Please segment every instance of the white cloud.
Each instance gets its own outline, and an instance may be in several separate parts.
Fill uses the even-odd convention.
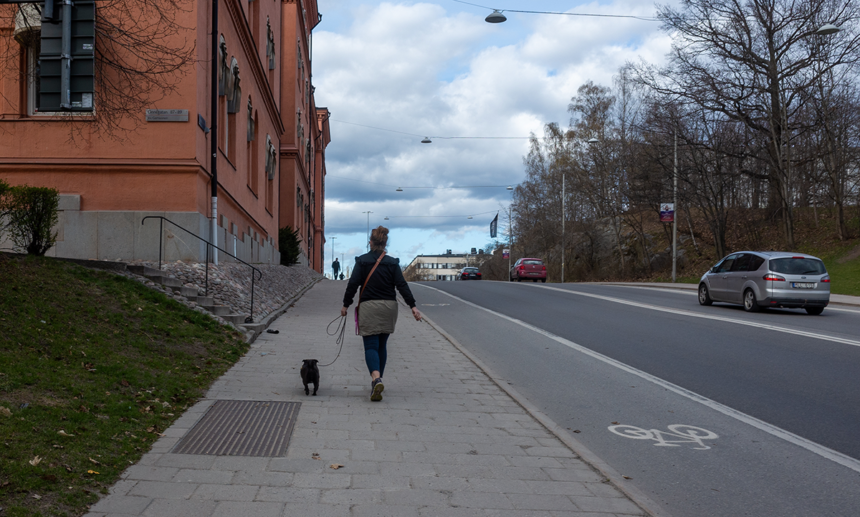
[[[462,242],[464,249],[485,244],[490,215],[470,221],[463,218],[395,218],[384,222],[383,216],[465,215],[498,210],[511,199],[505,188],[461,190],[410,190],[395,192],[393,186],[501,185],[516,184],[523,178],[522,158],[528,151],[528,140],[454,140],[437,138],[429,145],[420,143],[421,137],[382,131],[346,124],[342,121],[428,136],[527,136],[532,132],[540,135],[546,122],[568,123],[567,105],[578,87],[589,80],[608,86],[621,64],[641,59],[659,63],[669,49],[669,40],[657,23],[625,19],[542,15],[522,15],[502,25],[486,24],[481,10],[452,3],[371,2],[355,6],[353,2],[330,0],[320,2],[339,20],[337,33],[327,31],[324,22],[314,35],[314,77],[317,103],[332,111],[332,142],[327,151],[326,232],[343,238],[350,234],[361,240],[352,247],[363,250],[366,218],[361,211],[373,210],[371,226],[384,223],[414,235],[399,240],[402,253],[439,253]],[[607,4],[589,3],[575,8],[577,12],[654,16],[653,6],[636,0],[620,0]],[[389,184],[385,186],[343,179]]]

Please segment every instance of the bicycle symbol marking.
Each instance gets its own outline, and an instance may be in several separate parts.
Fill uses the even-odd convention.
[[[657,442],[653,446],[672,447],[679,447],[681,443],[696,444],[699,446],[692,449],[696,450],[707,450],[711,448],[703,443],[703,440],[713,440],[719,437],[716,433],[698,427],[680,424],[668,425],[669,432],[656,429],[649,430],[629,425],[613,425],[608,427],[608,430],[617,435],[627,438],[641,440],[653,440]]]

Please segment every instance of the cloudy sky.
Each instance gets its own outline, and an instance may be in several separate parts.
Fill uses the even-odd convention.
[[[671,44],[657,22],[623,18],[507,13],[508,22],[490,25],[483,20],[492,10],[448,0],[411,1],[345,0],[318,0],[323,19],[313,34],[313,64],[316,104],[330,108],[332,141],[327,150],[326,210],[326,263],[332,261],[332,241],[335,255],[351,266],[354,257],[366,251],[367,210],[371,229],[381,224],[390,228],[389,252],[406,264],[419,254],[441,254],[447,249],[462,253],[489,243],[489,223],[498,211],[502,223],[512,195],[504,186],[518,184],[524,177],[523,156],[528,153],[528,134],[542,135],[543,126],[550,121],[568,125],[567,105],[579,86],[589,80],[608,86],[621,65],[633,59],[661,63]],[[654,16],[655,8],[651,1],[623,0],[594,2],[545,0],[478,0],[470,3],[501,9]],[[424,135],[432,138],[432,144],[421,144]],[[439,188],[472,186],[484,188]]]

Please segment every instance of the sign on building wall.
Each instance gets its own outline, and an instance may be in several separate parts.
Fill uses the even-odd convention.
[[[189,110],[185,109],[146,109],[146,122],[187,122],[189,119]]]

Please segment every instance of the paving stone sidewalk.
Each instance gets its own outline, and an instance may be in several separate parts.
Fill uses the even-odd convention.
[[[183,415],[136,465],[130,467],[106,497],[92,507],[90,516],[347,516],[401,517],[418,516],[582,516],[643,515],[643,511],[583,462],[519,406],[468,359],[425,322],[416,322],[402,305],[396,333],[390,339],[383,402],[370,402],[370,385],[360,337],[355,336],[351,312],[343,351],[337,363],[321,370],[322,383],[317,397],[304,395],[299,372],[302,358],[316,358],[329,363],[338,352],[333,337],[326,336],[326,325],[339,314],[345,282],[322,281],[270,326],[280,334],[263,334],[236,366],[214,383],[206,398]],[[171,449],[217,400],[296,401],[302,404],[286,457],[270,458],[173,454]]]

